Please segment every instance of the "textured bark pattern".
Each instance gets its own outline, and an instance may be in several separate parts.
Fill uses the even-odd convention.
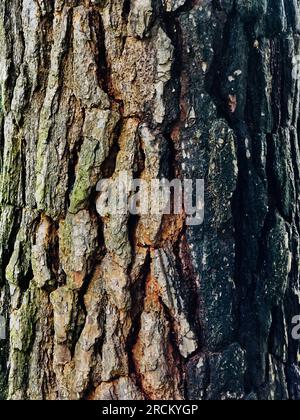
[[[298,0],[0,0],[0,79],[1,84],[0,145],[0,314],[6,321],[7,340],[0,340],[0,397],[13,399],[300,399],[299,343],[291,338],[291,318],[298,313],[300,233],[299,216],[299,142],[300,4]],[[184,214],[170,217],[98,216],[96,184],[101,177],[116,177],[123,171],[146,180],[158,177],[205,178],[205,223],[197,227],[187,226]]]

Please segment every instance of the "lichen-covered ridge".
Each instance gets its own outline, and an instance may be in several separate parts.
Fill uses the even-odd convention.
[[[292,340],[292,316],[299,314],[299,160],[300,0],[1,0],[0,11],[0,317],[6,324],[6,339],[0,341],[0,399],[300,399],[299,341]],[[164,217],[123,215],[98,216],[96,183],[102,178],[115,179],[125,170],[130,178],[188,178],[205,180],[205,218],[202,226],[187,226],[185,214]]]

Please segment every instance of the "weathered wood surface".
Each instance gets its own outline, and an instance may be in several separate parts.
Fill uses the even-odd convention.
[[[0,396],[11,399],[300,399],[299,341],[291,339],[292,319],[299,311],[299,159],[300,2],[291,0],[0,0],[0,81],[1,85],[0,144],[0,315],[6,322],[7,339],[0,341]],[[96,211],[96,184],[101,177],[115,177],[125,169],[133,177],[148,179],[158,177],[205,178],[205,222],[199,227],[186,226],[184,215],[160,218],[124,216],[101,218]]]

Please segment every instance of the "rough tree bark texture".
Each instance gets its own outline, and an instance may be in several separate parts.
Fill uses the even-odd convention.
[[[1,330],[6,329],[6,339],[0,341],[0,398],[19,399],[300,399],[299,343],[291,338],[291,318],[298,313],[300,233],[299,210],[299,64],[300,4],[298,0],[0,0],[1,159],[0,194],[0,300]],[[205,220],[203,226],[187,227],[185,215],[164,217],[113,216],[101,218],[96,211],[96,183],[102,177],[115,177],[125,169],[134,178],[205,178]]]

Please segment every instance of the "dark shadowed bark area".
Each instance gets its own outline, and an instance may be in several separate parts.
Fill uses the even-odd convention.
[[[293,317],[300,314],[299,295],[300,211],[299,86],[300,64],[300,0],[0,0],[0,268],[0,399],[267,399],[271,400],[300,399],[299,340],[292,339]],[[168,216],[98,215],[96,183],[102,178],[115,178],[124,171],[132,178],[205,179],[205,217],[203,225],[188,226],[185,214]]]

